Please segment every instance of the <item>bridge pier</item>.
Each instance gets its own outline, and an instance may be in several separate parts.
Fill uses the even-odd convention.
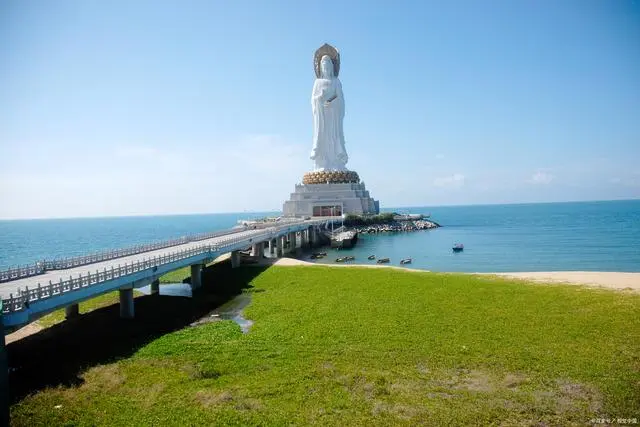
[[[273,257],[274,256],[275,248],[275,239],[270,239],[268,242],[268,253],[269,257]]]
[[[9,426],[10,418],[9,404],[10,400],[9,395],[9,391],[8,358],[5,343],[5,334],[3,322],[2,307],[2,303],[0,299],[0,425],[5,426]]]
[[[128,288],[119,290],[120,304],[120,317],[126,319],[134,319],[134,305],[133,288]]]
[[[159,279],[158,279],[150,283],[150,294],[159,294],[159,286],[160,284]]]
[[[252,246],[251,252],[251,256],[262,258],[264,254],[264,242],[259,242],[261,243],[254,243]]]
[[[68,320],[79,316],[79,304],[75,303],[65,307],[65,319],[67,319]]]
[[[191,265],[191,287],[192,291],[197,289],[201,287],[202,285],[201,278],[202,268],[202,264],[194,264],[196,265]]]
[[[240,266],[240,252],[238,251],[232,251],[231,254],[231,264],[232,268],[236,268]]]
[[[307,227],[308,244],[309,248],[312,248],[314,245],[314,231],[313,227],[309,227],[308,229]]]
[[[295,253],[296,251],[297,244],[296,239],[296,232],[291,232],[290,235],[290,252]]]
[[[276,257],[282,257],[283,253],[283,241],[284,237],[282,236],[278,236],[276,239]]]

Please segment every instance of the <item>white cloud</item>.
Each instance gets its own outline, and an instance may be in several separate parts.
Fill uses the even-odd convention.
[[[554,177],[553,175],[545,172],[539,171],[534,174],[531,177],[527,182],[531,183],[532,184],[540,184],[545,185],[550,183],[553,181]]]
[[[458,188],[462,187],[465,183],[465,175],[457,173],[450,176],[434,178],[433,185],[437,187],[454,188]]]

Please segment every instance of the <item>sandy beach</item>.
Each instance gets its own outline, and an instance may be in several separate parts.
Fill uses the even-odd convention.
[[[504,273],[490,273],[493,275],[505,277],[522,279],[536,282],[555,283],[577,284],[596,287],[601,287],[620,290],[629,290],[640,291],[640,273],[618,272],[602,272],[580,271],[559,271],[557,272],[526,272]]]
[[[513,278],[542,283],[559,283],[575,285],[581,285],[606,288],[620,290],[631,290],[640,292],[640,273],[614,272],[559,271],[557,272],[524,272],[502,273],[469,273],[467,274],[487,275]],[[278,259],[264,259],[253,265],[273,265],[284,266],[307,265],[321,265],[331,267],[354,267],[377,268],[390,268],[413,272],[424,272],[428,270],[422,270],[388,265],[366,264],[318,264],[302,260],[290,258],[282,258]]]
[[[351,263],[337,264],[328,264],[314,263],[298,259],[284,257],[284,258],[273,259],[265,258],[255,263],[250,264],[248,265],[266,266],[270,265],[285,266],[324,266],[342,268],[356,267],[375,268],[387,268],[413,272],[424,272],[429,270],[421,270],[395,266],[384,264],[355,264]]]

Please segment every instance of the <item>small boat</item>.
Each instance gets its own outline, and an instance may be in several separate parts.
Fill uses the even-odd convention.
[[[400,264],[411,264],[412,260],[411,258],[405,258],[400,261]]]
[[[460,252],[464,250],[464,245],[459,243],[457,244],[455,244],[452,249],[454,253],[455,252]]]
[[[334,261],[337,262],[344,262],[345,260],[345,258],[343,257],[339,257],[341,258],[338,258]]]
[[[373,260],[377,257],[375,255],[371,255],[369,256],[368,257],[369,260]]]
[[[377,263],[381,264],[382,263],[386,263],[390,262],[390,259],[388,258],[381,258],[383,259],[379,259],[378,258]]]
[[[344,258],[345,261],[350,261],[355,260],[355,256],[347,256],[345,257]]]

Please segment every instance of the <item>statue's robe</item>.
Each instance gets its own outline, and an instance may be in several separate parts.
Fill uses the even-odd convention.
[[[346,165],[348,158],[345,147],[343,124],[345,109],[344,99],[340,80],[336,77],[328,79],[320,78],[315,80],[311,99],[314,123],[313,144],[311,159],[315,161],[315,170],[346,170]],[[330,105],[325,106],[326,102],[331,99]]]

